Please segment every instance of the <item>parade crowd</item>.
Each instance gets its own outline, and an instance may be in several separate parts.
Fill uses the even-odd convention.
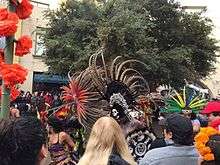
[[[49,109],[63,104],[58,93],[53,95],[48,92],[35,92],[33,95],[29,92],[25,93],[21,92],[21,95],[11,103],[11,115],[10,119],[4,119],[0,121],[0,164],[5,165],[20,165],[39,164],[42,162],[53,165],[69,164],[92,165],[103,165],[107,164],[114,165],[120,165],[137,164],[132,156],[125,138],[125,135],[120,123],[123,119],[120,121],[109,116],[99,118],[93,126],[85,146],[85,150],[81,155],[79,154],[76,140],[71,134],[72,128],[76,130],[78,122],[66,122],[66,128],[62,122],[64,121],[53,116],[42,121],[42,116],[37,116]],[[204,165],[220,165],[220,101],[210,101],[198,115],[186,114],[171,114],[159,121],[159,124],[162,129],[163,138],[157,138],[150,144],[149,149],[144,156],[138,163],[141,165],[195,165],[199,164]]]
[[[8,8],[0,8],[0,37],[5,37],[5,46],[0,51],[0,79],[1,83],[0,90],[0,165],[138,165],[220,165],[220,101],[212,99],[207,88],[200,90],[199,79],[196,85],[192,84],[181,85],[176,89],[170,87],[170,84],[165,84],[170,88],[160,92],[158,99],[151,94],[163,82],[170,83],[159,77],[168,72],[169,80],[180,82],[169,74],[176,74],[183,69],[181,62],[186,67],[187,73],[192,80],[202,73],[192,68],[197,67],[197,59],[193,61],[194,55],[207,51],[209,58],[202,59],[202,66],[208,65],[204,71],[210,72],[216,57],[215,52],[218,48],[214,46],[215,40],[210,38],[210,42],[201,39],[200,43],[195,47],[185,47],[180,38],[177,45],[182,45],[183,50],[190,48],[190,58],[184,62],[185,55],[180,58],[182,62],[172,57],[164,63],[163,59],[169,55],[176,56],[175,51],[187,53],[178,47],[170,51],[171,45],[167,42],[169,49],[165,50],[166,46],[153,47],[159,42],[160,35],[156,38],[150,35],[149,44],[152,40],[154,62],[149,62],[147,58],[151,51],[145,53],[145,41],[137,50],[132,48],[137,44],[120,44],[119,49],[127,45],[133,50],[129,53],[123,50],[120,53],[116,51],[110,51],[111,45],[117,38],[102,34],[102,30],[96,29],[99,38],[91,39],[95,44],[85,47],[81,44],[86,53],[94,51],[100,44],[100,49],[90,56],[81,51],[79,61],[83,63],[83,67],[75,68],[75,62],[67,68],[75,69],[68,72],[69,83],[61,88],[61,92],[37,91],[33,93],[20,91],[18,87],[27,79],[28,70],[21,65],[13,63],[13,56],[23,57],[31,53],[32,43],[31,36],[23,35],[19,37],[16,33],[21,21],[30,17],[33,7],[30,0],[8,0]],[[117,21],[113,13],[114,1],[109,5],[103,8],[104,14],[98,9],[97,19],[102,22],[102,15],[108,18],[108,13]],[[146,75],[152,80],[150,65],[152,63],[160,74],[155,77],[160,81],[149,85]],[[181,19],[177,27],[184,27],[183,33],[188,34],[184,21],[188,17],[184,15],[176,13],[180,17],[174,17],[175,20]],[[205,24],[202,18],[198,25],[208,29],[202,38],[208,38],[212,28]],[[82,6],[88,2],[72,3],[74,5],[79,5],[79,9],[87,11],[89,6]],[[140,20],[142,20],[143,7],[139,5],[137,9]],[[55,15],[49,14],[59,22],[59,18],[67,18],[69,14],[58,17],[53,10]],[[144,61],[133,59],[137,54],[143,56]],[[71,14],[69,8],[62,4],[61,9]],[[130,20],[129,10],[126,6],[125,16],[129,18],[129,23],[134,17]],[[164,6],[159,8],[169,11],[175,11],[169,6],[167,10]],[[156,21],[154,16],[149,13],[150,21]],[[125,54],[125,59],[121,56],[114,56],[113,52],[117,54]],[[78,18],[79,14],[77,9],[72,11]],[[87,69],[84,63],[85,59],[89,59]],[[152,24],[157,33],[161,30]],[[59,48],[59,54],[65,53],[63,49]],[[201,46],[201,42],[205,42],[205,49]],[[194,66],[188,68],[191,64],[186,61],[191,61]],[[192,30],[192,38],[197,38]],[[67,53],[72,53],[69,45]],[[173,60],[177,65],[170,66]],[[109,55],[106,62],[104,54]],[[122,37],[127,43],[127,37]],[[59,57],[65,62],[66,58]],[[115,36],[113,31],[107,30],[111,33]],[[160,68],[166,72],[159,72]],[[62,13],[57,9],[58,15]],[[54,50],[51,54],[55,57]],[[81,72],[75,72],[78,68]],[[174,5],[176,10],[180,10]],[[190,44],[195,42],[190,40]],[[135,52],[134,56],[129,56]],[[193,74],[189,74],[191,69]],[[161,55],[165,57],[160,59]],[[164,67],[169,64],[168,68]]]
[[[178,90],[172,88],[159,91],[160,97],[154,97],[150,91],[147,81],[134,68],[125,68],[126,63],[136,62],[143,64],[142,62],[135,60],[131,60],[116,62],[119,57],[114,60],[109,69],[103,60],[103,67],[97,66],[94,61],[98,59],[98,53],[91,56],[90,66],[79,74],[69,75],[69,84],[61,88],[61,93],[57,92],[43,92],[25,93],[21,91],[19,96],[15,100],[11,101],[10,118],[5,118],[0,120],[0,165],[77,165],[153,165],[220,165],[220,101],[211,99],[199,90],[188,84]]]

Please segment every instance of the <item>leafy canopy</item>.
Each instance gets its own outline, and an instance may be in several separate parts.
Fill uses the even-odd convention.
[[[84,69],[87,65],[89,56],[102,47],[104,50],[105,59],[110,60],[119,55],[129,58],[135,58],[145,62],[148,66],[144,72],[146,78],[152,86],[164,83],[168,83],[174,86],[182,85],[184,79],[191,80],[200,79],[206,77],[210,72],[214,71],[214,64],[216,61],[216,56],[215,52],[217,49],[216,40],[210,37],[213,28],[211,20],[203,16],[203,13],[198,13],[190,14],[183,11],[178,3],[171,0],[115,0],[101,1],[97,4],[90,0],[79,1],[77,0],[67,0],[67,2],[62,4],[59,10],[47,12],[49,19],[49,26],[44,37],[46,48],[46,55],[45,62],[49,65],[50,71],[54,73],[65,74],[70,70],[76,71]]]

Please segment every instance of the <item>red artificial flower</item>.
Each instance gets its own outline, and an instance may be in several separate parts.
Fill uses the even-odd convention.
[[[10,96],[10,101],[12,101],[16,99],[20,94],[20,90],[19,92],[17,88],[16,89],[14,85],[11,89]],[[2,86],[0,86],[0,100],[1,98],[2,92],[1,89],[2,91]]]
[[[0,49],[0,65],[3,61],[4,63],[4,49]]]
[[[3,20],[7,18],[8,14],[8,10],[5,8],[0,8],[0,20]]]
[[[25,19],[29,17],[32,13],[33,5],[28,1],[30,0],[22,0],[22,2],[17,5],[16,9],[16,13],[20,19]]]
[[[17,24],[19,19],[17,15],[15,13],[11,13],[6,10],[8,9],[3,9],[5,8],[1,9],[0,10],[0,36],[10,36],[14,34],[17,30]]]
[[[32,48],[32,41],[30,37],[28,36],[21,36],[23,37],[19,38],[16,44],[15,55],[20,56],[22,56],[26,54],[30,53],[30,49]]]
[[[12,87],[17,84],[23,84],[26,79],[27,74],[27,70],[18,64],[7,64],[3,63],[5,64],[1,64],[0,69],[0,74],[2,75],[2,79],[3,79],[5,84],[8,88]]]

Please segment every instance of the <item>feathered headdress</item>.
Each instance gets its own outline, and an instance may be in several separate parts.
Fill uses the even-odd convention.
[[[95,88],[93,84],[92,80],[90,76],[90,71],[91,70],[87,69],[80,73],[77,73],[71,76],[69,72],[69,84],[66,86],[61,87],[62,91],[63,89],[61,97],[64,102],[65,103],[61,106],[51,110],[55,111],[53,113],[56,116],[62,112],[61,110],[62,108],[66,109],[66,108],[71,110],[69,111],[65,111],[65,115],[73,115],[77,117],[79,121],[87,130],[91,129],[91,127],[99,117],[106,115],[105,111],[99,107],[101,107],[101,99],[100,95]]]
[[[128,112],[132,109],[136,109],[136,101],[139,95],[146,95],[150,93],[149,87],[147,82],[141,74],[140,72],[133,68],[137,64],[147,67],[143,62],[136,60],[122,60],[121,55],[115,58],[110,65],[107,65],[104,59],[102,50],[95,54],[90,57],[89,66],[91,70],[91,77],[96,88],[104,100],[108,101],[111,107],[111,111],[113,109],[116,115],[118,110],[118,114],[122,114],[122,110],[124,114],[129,117]]]
[[[132,64],[136,63],[141,64],[145,66],[145,64],[137,60],[120,61],[121,57],[116,57],[113,61],[111,65],[107,66],[105,62],[103,54],[103,50],[101,50],[91,56],[89,62],[89,67],[82,72],[69,77],[70,81],[68,86],[63,87],[62,97],[66,104],[62,106],[71,106],[71,112],[77,116],[80,123],[86,127],[84,128],[90,129],[95,121],[100,117],[106,115],[110,113],[111,115],[111,110],[114,110],[115,114],[123,114],[128,116],[129,110],[135,108],[135,102],[139,95],[146,95],[149,93],[149,89],[148,84],[141,74],[136,70],[130,67]]]
[[[179,93],[175,91],[174,90],[174,95],[172,95],[165,101],[166,103],[166,108],[161,110],[161,112],[174,113],[182,113],[187,114],[194,113],[198,113],[206,103],[208,101],[202,97],[202,96],[197,93],[195,93],[190,89],[186,89],[186,87],[185,86],[182,92],[183,93]]]

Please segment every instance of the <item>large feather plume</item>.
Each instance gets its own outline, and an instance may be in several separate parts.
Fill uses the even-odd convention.
[[[96,91],[89,74],[90,70],[86,68],[86,70],[80,73],[79,75],[69,76],[69,85],[67,86],[62,87],[63,91],[62,92],[62,98],[65,102],[67,104],[72,106],[73,111],[75,111],[79,121],[85,128],[90,129],[91,129],[91,127],[98,118],[104,115],[104,111],[100,109],[97,105],[99,105],[100,95],[97,91]]]
[[[171,97],[166,100],[166,108],[162,110],[162,112],[173,113],[194,113],[198,113],[205,105],[207,101],[207,100],[202,97],[202,96],[198,94],[193,92],[191,89],[187,89],[185,86],[181,93],[174,91],[174,96],[169,96]]]

